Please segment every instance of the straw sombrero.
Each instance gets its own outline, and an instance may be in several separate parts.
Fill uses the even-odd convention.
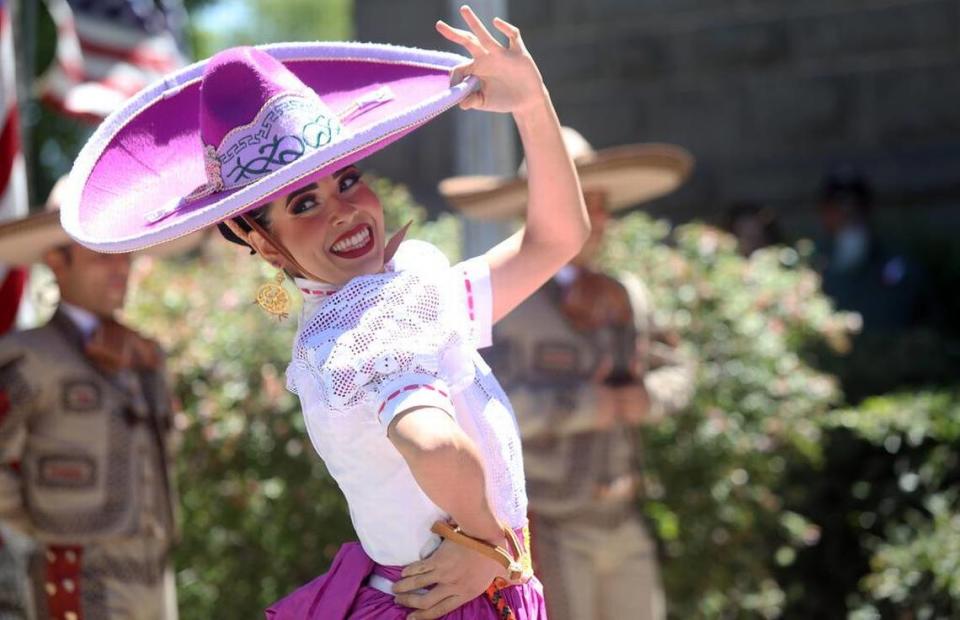
[[[460,102],[478,86],[474,77],[450,86],[450,70],[468,59],[455,54],[383,45],[351,43],[306,43],[233,48],[174,73],[135,96],[97,129],[82,151],[69,177],[73,190],[61,211],[63,227],[75,240],[98,251],[115,252],[138,250],[175,239],[241,214],[374,153]]]
[[[686,150],[674,145],[653,143],[626,145],[595,151],[580,133],[568,127],[563,127],[564,142],[576,166],[583,192],[599,190],[605,193],[607,208],[614,211],[627,208],[663,196],[677,189],[688,177],[693,169],[694,159]],[[516,177],[478,176],[459,176],[442,180],[438,187],[440,194],[454,207],[472,218],[491,220],[512,218],[523,213],[527,202],[527,182],[523,163]]]
[[[47,251],[74,242],[61,225],[59,209],[64,200],[68,185],[67,176],[59,179],[52,189],[44,206],[40,211],[24,217],[0,223],[0,263],[16,265],[27,265],[40,262]],[[157,258],[189,251],[197,246],[201,240],[200,235],[192,235],[187,237],[153,247],[146,253]]]

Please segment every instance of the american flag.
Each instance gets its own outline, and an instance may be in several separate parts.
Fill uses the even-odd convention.
[[[186,14],[180,0],[46,0],[48,9],[56,25],[58,39],[55,61],[40,81],[40,95],[43,100],[69,115],[93,122],[99,122],[132,95],[161,76],[184,65],[187,61],[181,50],[181,37],[186,21]]]
[[[0,111],[2,123],[0,134],[0,221],[26,215],[28,208],[26,187],[25,162],[21,149],[15,73],[15,59],[12,32],[11,17],[7,0],[0,0]],[[26,273],[23,267],[0,265],[0,334],[9,330],[14,322],[26,279]]]

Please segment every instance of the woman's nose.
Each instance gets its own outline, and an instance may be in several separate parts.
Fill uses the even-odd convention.
[[[331,223],[336,226],[343,225],[350,222],[356,210],[355,207],[348,202],[340,198],[331,198],[329,202],[330,210]]]

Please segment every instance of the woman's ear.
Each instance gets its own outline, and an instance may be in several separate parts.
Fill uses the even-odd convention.
[[[247,235],[247,242],[264,260],[277,267],[289,270],[293,267],[287,263],[285,256],[277,249],[273,243],[262,236],[259,232],[252,230]]]
[[[283,257],[273,244],[267,240],[255,230],[248,231],[241,228],[234,220],[228,219],[223,222],[236,236],[242,240],[265,260],[274,266],[287,268],[284,264]]]

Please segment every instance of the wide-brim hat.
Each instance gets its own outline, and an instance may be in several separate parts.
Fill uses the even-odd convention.
[[[693,170],[694,159],[690,153],[678,146],[659,143],[641,143],[594,150],[581,134],[569,127],[564,127],[562,132],[565,145],[575,164],[583,192],[599,191],[605,194],[607,209],[617,211],[641,204],[669,194],[683,184]],[[483,176],[458,176],[445,179],[438,184],[439,192],[452,206],[472,218],[484,220],[508,219],[523,214],[527,203],[527,182],[524,162],[515,177]]]
[[[43,207],[36,212],[27,216],[0,223],[0,264],[27,265],[40,262],[48,250],[74,243],[61,225],[59,209],[68,186],[67,177],[62,177],[55,185]],[[158,258],[186,252],[197,246],[201,240],[198,235],[192,235],[172,242],[155,246],[145,253]]]
[[[104,121],[84,147],[69,177],[74,190],[61,211],[63,227],[76,241],[102,252],[127,252],[166,242],[241,214],[370,155],[460,102],[478,86],[474,77],[450,86],[450,69],[468,60],[456,54],[385,45],[353,43],[302,43],[233,48],[181,70],[140,92]]]

